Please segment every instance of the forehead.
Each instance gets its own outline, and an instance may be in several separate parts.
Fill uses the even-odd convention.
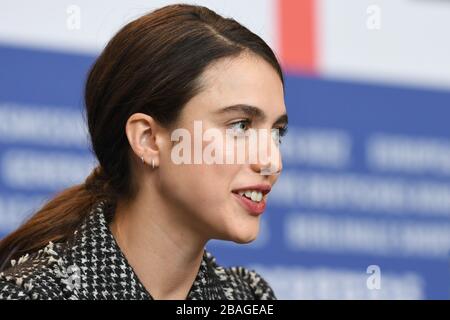
[[[204,113],[207,109],[213,111],[227,105],[241,104],[245,104],[257,106],[262,109],[268,116],[272,115],[276,116],[285,112],[283,87],[280,77],[272,66],[264,60],[254,55],[245,54],[237,57],[229,58],[225,58],[213,63],[205,70],[200,79],[203,88],[200,93],[191,99],[186,106],[187,111],[191,114],[199,111]]]

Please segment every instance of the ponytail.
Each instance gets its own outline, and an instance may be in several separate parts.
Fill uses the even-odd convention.
[[[47,203],[21,226],[15,231],[0,241],[0,271],[8,268],[10,259],[15,259],[27,253],[31,253],[45,247],[50,241],[55,242],[64,241],[72,234],[95,203],[102,199],[114,200],[114,194],[109,185],[108,180],[101,166],[97,166],[86,179],[84,183],[76,185],[66,189],[59,193]]]

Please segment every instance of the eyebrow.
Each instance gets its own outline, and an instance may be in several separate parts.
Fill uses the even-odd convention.
[[[214,112],[216,114],[220,114],[235,113],[237,112],[245,114],[249,117],[256,119],[260,121],[265,121],[267,118],[266,114],[258,107],[245,104],[238,104],[224,107]],[[288,121],[288,117],[286,113],[277,118],[273,125],[278,125],[280,124],[287,125]]]

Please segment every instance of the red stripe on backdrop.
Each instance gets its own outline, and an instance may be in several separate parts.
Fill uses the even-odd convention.
[[[278,14],[277,18],[278,24],[278,33],[280,58],[284,69],[290,72],[294,72],[310,74],[315,74],[317,71],[317,57],[316,34],[316,21],[315,17],[316,11],[316,0],[277,0]]]

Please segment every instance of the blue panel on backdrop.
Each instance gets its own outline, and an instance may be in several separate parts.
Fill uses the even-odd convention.
[[[89,150],[86,129],[81,111],[83,110],[83,88],[87,71],[94,60],[92,56],[65,54],[43,50],[37,50],[1,45],[0,50],[0,236],[14,228],[56,192],[70,185],[82,181],[95,162]]]
[[[83,88],[85,77],[89,67],[94,62],[94,56],[63,54],[50,51],[38,50],[31,50],[14,47],[0,46],[1,69],[0,78],[1,87],[0,92],[0,99],[3,101],[16,101],[26,103],[79,106],[83,106]]]

